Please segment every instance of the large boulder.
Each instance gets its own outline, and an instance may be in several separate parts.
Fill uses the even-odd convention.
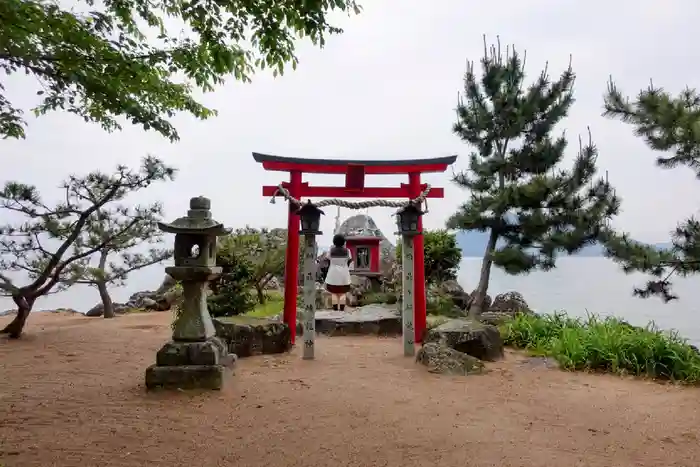
[[[291,349],[291,335],[289,327],[284,322],[268,319],[238,316],[234,317],[220,318],[213,319],[216,335],[228,345],[229,352],[235,354],[239,357],[246,357],[255,355],[284,353]]]
[[[466,376],[466,375],[483,373],[486,370],[482,361],[472,356],[436,342],[431,342],[423,345],[416,355],[416,361],[426,366],[429,372],[434,373]]]
[[[460,352],[465,353],[480,360],[491,361],[498,360],[504,356],[503,342],[498,328],[469,319],[452,319],[427,331],[424,342],[428,343],[432,342],[440,344]]]
[[[466,310],[468,308],[470,301],[470,294],[466,293],[460,284],[455,280],[449,280],[439,284],[439,289],[442,294],[450,297],[455,306],[462,310]]]
[[[497,295],[488,310],[482,313],[478,318],[481,322],[492,325],[497,326],[510,319],[520,313],[530,314],[534,312],[529,307],[523,296],[518,292],[512,291]]]
[[[167,311],[172,309],[182,297],[182,289],[176,286],[176,282],[171,276],[167,275],[156,291],[140,291],[131,295],[126,303],[114,303],[114,309],[116,314],[123,314],[135,309],[145,311]],[[98,317],[103,315],[103,306],[101,301],[84,314],[89,317]]]
[[[487,307],[489,311],[515,314],[523,312],[530,312],[529,307],[523,296],[519,292],[513,291],[512,291],[496,295],[490,307]]]

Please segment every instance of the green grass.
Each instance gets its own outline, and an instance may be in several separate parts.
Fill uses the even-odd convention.
[[[534,354],[554,357],[564,369],[572,371],[593,371],[649,377],[693,384],[700,384],[700,355],[677,334],[660,331],[652,324],[644,328],[635,327],[617,318],[601,318],[591,315],[584,319],[570,318],[563,314],[541,316],[520,315],[502,325],[501,330],[505,344],[527,350]]]
[[[282,293],[278,291],[270,291],[266,294],[267,298],[264,304],[257,304],[253,310],[245,314],[245,316],[257,318],[267,318],[278,315],[283,312],[284,301],[284,297]]]

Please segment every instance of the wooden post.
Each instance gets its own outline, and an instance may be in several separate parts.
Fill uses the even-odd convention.
[[[304,237],[304,266],[303,273],[304,281],[303,290],[304,306],[302,319],[304,332],[303,335],[303,360],[313,360],[315,357],[315,322],[316,300],[316,246],[315,235],[307,233]]]
[[[412,237],[403,235],[402,241],[402,333],[404,352],[404,356],[411,356],[415,355],[415,345],[414,306],[414,245]]]

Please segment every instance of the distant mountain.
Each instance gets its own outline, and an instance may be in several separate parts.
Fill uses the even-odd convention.
[[[463,257],[482,257],[485,249],[488,238],[488,233],[475,231],[469,231],[467,232],[458,232],[456,236],[458,245],[462,249]],[[602,257],[604,249],[601,245],[597,244],[586,247],[579,252],[571,256],[584,257]],[[659,243],[654,245],[658,248],[666,248],[670,247],[670,243]]]

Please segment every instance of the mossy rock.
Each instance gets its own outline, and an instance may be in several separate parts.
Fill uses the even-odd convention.
[[[239,358],[256,355],[285,353],[291,349],[290,330],[285,323],[269,319],[243,316],[217,318],[213,320],[216,331],[216,335],[226,343],[230,353],[236,354]]]
[[[437,343],[481,360],[494,361],[501,359],[504,354],[503,342],[498,328],[470,319],[452,319],[427,331],[424,341],[426,343]]]
[[[433,342],[424,344],[416,355],[416,361],[421,364],[427,367],[429,372],[434,373],[465,376],[475,374],[480,374],[485,372],[485,367],[482,361],[465,353],[457,351],[440,343]]]

